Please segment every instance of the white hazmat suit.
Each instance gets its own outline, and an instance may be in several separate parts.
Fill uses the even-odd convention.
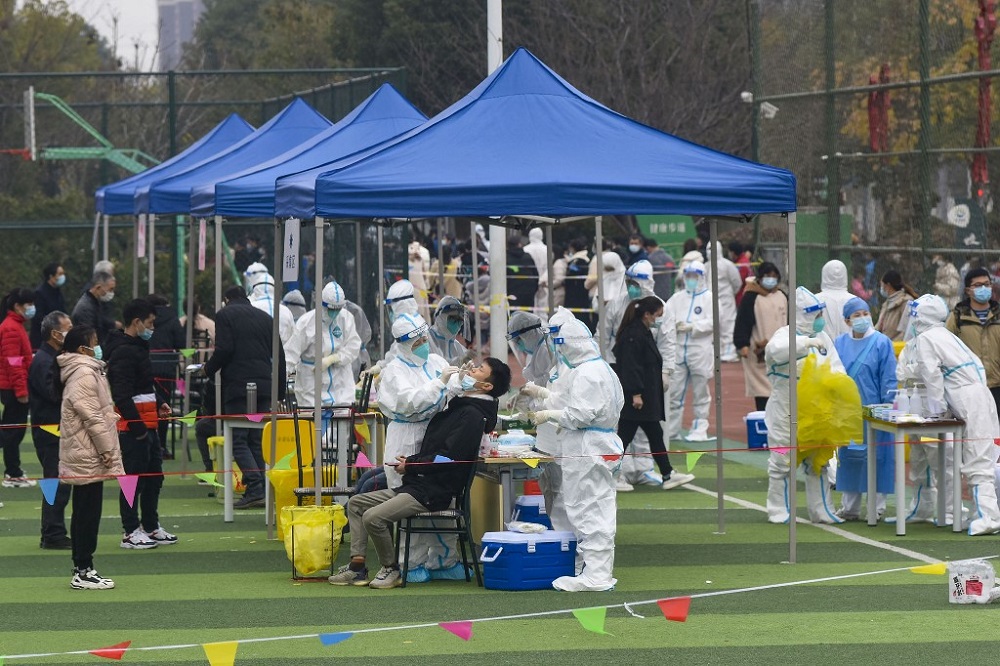
[[[996,441],[1000,436],[996,405],[987,386],[983,363],[963,342],[943,326],[949,312],[945,301],[936,295],[926,294],[911,303],[908,334],[912,336],[900,356],[896,374],[900,381],[912,380],[926,384],[929,412],[942,413],[946,404],[954,415],[966,422],[965,440],[960,444],[962,457],[961,473],[966,478],[973,501],[973,518],[968,527],[968,535],[994,534],[1000,531],[1000,516],[995,485]],[[923,511],[929,514],[935,504],[936,489],[930,481],[927,447],[915,446],[911,448],[910,478],[916,486],[911,516]]]
[[[314,368],[317,363],[321,363],[323,384],[320,388],[319,403],[326,406],[335,405],[349,405],[355,401],[355,377],[352,367],[359,355],[362,343],[356,329],[354,319],[345,308],[344,291],[337,282],[331,282],[324,286],[320,307],[305,313],[296,323],[294,332],[286,347],[286,356],[291,368],[295,369],[294,389],[299,406],[313,407],[317,404],[316,389],[314,382]],[[322,334],[319,346],[316,341],[315,323],[317,315],[322,318]]]
[[[507,338],[514,351],[515,355],[522,367],[522,375],[526,380],[543,387],[549,380],[550,374],[556,362],[554,352],[546,336],[547,329],[538,315],[522,311],[512,311],[508,323],[508,333]],[[565,315],[573,316],[567,310],[561,319],[554,314],[550,324],[554,326],[559,321],[565,322]]]
[[[739,360],[733,341],[734,330],[737,311],[737,306],[735,296],[743,286],[743,281],[735,264],[727,258],[721,243],[716,242],[715,246],[719,274],[718,279],[718,287],[720,339],[720,360],[724,362],[738,362]],[[706,285],[712,286],[710,264],[706,268]]]
[[[714,372],[712,292],[704,285],[705,266],[699,261],[691,261],[684,270],[685,288],[675,293],[666,303],[665,318],[674,320],[674,330],[676,334],[676,370],[669,387],[668,435],[671,440],[679,438],[686,394],[691,389],[694,418],[686,441],[708,441],[708,419],[711,403],[709,382]]]
[[[547,269],[548,263],[547,247],[543,241],[544,234],[541,228],[536,227],[529,230],[529,243],[522,249],[533,259],[539,278],[539,282],[534,303],[536,314],[543,318],[547,318],[548,306],[548,297],[549,279]]]
[[[265,312],[270,316],[274,317],[275,298],[274,289],[275,283],[266,266],[258,261],[248,267],[244,275],[245,288],[250,302],[254,307]],[[296,322],[291,310],[282,303],[278,303],[279,315],[279,336],[283,346],[287,345],[294,332]],[[291,367],[286,352],[286,363]]]
[[[851,332],[850,328],[839,314],[843,312],[844,305],[855,296],[847,290],[849,278],[847,269],[844,263],[838,260],[831,260],[823,266],[821,274],[821,291],[815,295],[826,304],[826,311],[831,314],[826,319],[826,333],[834,340],[842,334]]]
[[[565,591],[602,591],[612,589],[617,581],[612,577],[616,526],[616,498],[613,475],[620,465],[623,446],[616,430],[624,400],[620,383],[608,364],[604,362],[589,329],[579,320],[573,319],[561,325],[557,336],[553,339],[560,364],[560,376],[543,395],[542,409],[532,414],[535,424],[551,422],[558,426],[557,437],[561,454],[561,492],[567,519],[578,539],[578,575],[560,577],[553,582],[553,588]]]
[[[769,523],[786,523],[790,516],[789,492],[790,460],[797,454],[794,450],[782,453],[773,449],[789,447],[790,440],[789,372],[790,366],[789,329],[785,326],[776,331],[765,348],[765,362],[772,391],[765,410],[765,421],[768,432],[769,456],[768,469],[769,483],[766,503]],[[825,331],[824,303],[808,289],[800,286],[795,293],[796,319],[796,375],[800,376],[805,359],[810,355],[816,356],[820,363],[828,364],[835,372],[845,372],[832,340]],[[803,463],[808,511],[811,522],[832,524],[843,522],[835,513],[824,470],[813,470],[808,459]]]
[[[457,340],[457,335],[464,329],[468,315],[468,310],[457,298],[450,296],[444,296],[438,303],[435,310],[434,320],[429,330],[429,336],[432,352],[442,356],[449,364],[458,366],[471,359],[470,350]]]
[[[389,312],[390,325],[395,322],[396,318],[403,314],[418,315],[418,305],[415,299],[415,289],[410,281],[402,279],[393,283],[387,292],[384,304]],[[384,357],[368,368],[364,373],[378,376],[389,362],[398,355],[397,343],[393,341]]]

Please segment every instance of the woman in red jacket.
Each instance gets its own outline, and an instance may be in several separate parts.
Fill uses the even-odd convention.
[[[0,445],[2,445],[5,470],[2,486],[14,488],[35,486],[37,482],[25,478],[23,470],[20,465],[20,445],[24,437],[29,409],[28,372],[32,357],[31,347],[25,325],[35,314],[34,293],[29,289],[17,288],[8,294],[4,301],[6,316],[0,324],[0,401],[3,405],[3,413],[0,419]]]

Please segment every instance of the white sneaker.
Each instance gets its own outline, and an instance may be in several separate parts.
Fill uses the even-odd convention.
[[[75,570],[71,582],[71,589],[89,589],[100,590],[113,589],[115,586],[114,580],[100,576],[93,568],[83,570]]]
[[[2,483],[0,483],[1,487],[14,488],[28,488],[37,486],[37,482],[35,480],[29,479],[23,476],[17,477],[12,477],[5,474]]]
[[[669,490],[692,482],[695,478],[693,474],[682,473],[675,470],[674,469],[668,479],[664,480],[661,486],[662,490]]]
[[[158,546],[158,542],[150,538],[140,527],[129,534],[124,535],[120,546],[124,549],[150,549]]]
[[[634,486],[623,479],[619,477],[616,481],[616,486],[615,488],[616,492],[630,492],[634,490]]]
[[[156,529],[151,532],[146,533],[144,532],[149,539],[155,542],[159,545],[168,545],[177,543],[178,540],[176,536],[168,532],[158,525]]]
[[[662,476],[658,473],[652,470],[646,470],[641,476],[638,483],[643,485],[660,486],[663,482]]]

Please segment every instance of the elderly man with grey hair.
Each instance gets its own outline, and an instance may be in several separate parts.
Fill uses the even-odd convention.
[[[32,438],[44,478],[57,478],[59,474],[59,436],[41,427],[59,425],[62,395],[61,384],[55,358],[62,350],[64,338],[73,325],[68,314],[57,310],[46,315],[41,322],[41,343],[30,367],[28,377],[29,407],[32,426]],[[60,483],[57,488],[54,502],[50,505],[44,498],[41,503],[41,535],[40,548],[68,550],[71,546],[65,522],[65,509],[70,499],[70,486]]]
[[[93,274],[90,288],[83,293],[73,309],[72,316],[73,324],[77,326],[85,325],[93,327],[97,332],[99,343],[103,343],[108,334],[117,327],[117,323],[110,313],[110,302],[114,297],[116,282],[115,278],[112,274],[102,271],[98,271]]]

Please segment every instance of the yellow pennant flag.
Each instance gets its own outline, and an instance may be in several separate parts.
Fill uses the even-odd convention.
[[[704,455],[704,452],[699,452],[689,451],[686,456],[686,465],[688,473],[692,471],[695,466],[700,458]]]
[[[234,666],[238,643],[234,642],[213,643],[207,643],[202,645],[207,658],[211,666]]]
[[[185,425],[192,427],[196,425],[197,410],[194,410],[178,419]]]
[[[944,562],[918,566],[909,568],[911,572],[916,574],[939,575],[945,575],[947,572],[947,568]]]
[[[53,435],[60,438],[61,434],[59,426],[55,425],[43,425],[39,427],[43,431]]]
[[[363,421],[359,421],[355,426],[355,431],[359,438],[366,443],[371,442],[371,437],[370,430],[367,424]]]
[[[189,358],[193,356],[197,349],[191,348],[183,348],[178,350],[181,355],[185,358]]]
[[[521,458],[522,462],[523,462],[531,468],[536,468],[540,461],[540,459],[532,458]]]

